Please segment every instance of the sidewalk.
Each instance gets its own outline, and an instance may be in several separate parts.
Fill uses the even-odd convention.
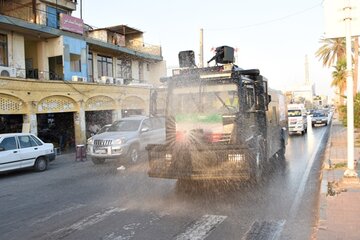
[[[355,146],[354,158],[358,160],[359,164],[355,165],[355,169],[358,174],[359,178],[344,178],[344,173],[347,166],[347,129],[336,119],[334,119],[331,126],[329,140],[325,152],[324,166],[322,172],[322,179],[320,196],[319,201],[319,220],[315,236],[315,238],[321,240],[344,239],[348,240],[355,239],[360,239],[360,180],[359,182],[360,172],[360,148]]]

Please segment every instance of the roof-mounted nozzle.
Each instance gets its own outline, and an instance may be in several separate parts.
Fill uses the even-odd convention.
[[[183,51],[179,52],[178,56],[179,60],[179,64],[180,68],[188,68],[197,67],[195,63],[195,56],[194,51],[190,50],[186,51]]]
[[[220,63],[223,64],[234,63],[234,48],[227,46],[220,46],[222,47],[217,47],[215,51],[217,53],[207,62],[208,64],[212,61],[215,60],[216,64]]]

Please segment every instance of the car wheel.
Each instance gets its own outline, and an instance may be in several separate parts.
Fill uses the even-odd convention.
[[[99,158],[93,158],[91,159],[94,164],[103,164],[105,161],[105,159]]]
[[[48,161],[45,159],[47,158],[41,157],[36,160],[34,165],[35,171],[42,172],[40,171],[44,171],[46,170],[48,165]]]
[[[136,163],[139,159],[140,155],[138,147],[134,145],[130,146],[130,147],[128,151],[128,158],[131,164],[132,163]]]

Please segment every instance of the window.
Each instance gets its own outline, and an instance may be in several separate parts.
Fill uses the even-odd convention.
[[[40,146],[44,144],[37,138],[38,137],[32,136],[31,137],[36,143],[36,144]]]
[[[7,36],[3,34],[0,34],[0,65],[3,66],[8,66],[8,62],[7,47]]]
[[[142,124],[142,129],[145,128],[149,128],[147,129],[151,130],[151,124],[150,119],[145,119]]]
[[[94,80],[93,71],[93,54],[90,52],[89,51],[88,58],[88,76],[91,82],[95,81]]]
[[[116,77],[122,78],[125,79],[132,79],[132,64],[131,60],[127,59],[122,59],[118,58],[117,60]]]
[[[97,58],[98,71],[98,75],[99,79],[101,76],[107,76],[112,77],[113,75],[113,65],[112,58],[110,57],[98,55]]]
[[[31,137],[27,135],[25,136],[19,136],[18,139],[19,137],[20,147],[22,148],[26,148],[34,146],[37,146],[36,142],[31,138],[29,138]]]
[[[15,137],[7,137],[9,138],[4,138],[2,142],[0,143],[0,147],[2,147],[6,150],[10,150],[17,149],[17,147]]]
[[[139,62],[139,80],[141,83],[144,79],[144,63],[143,62]]]
[[[70,68],[72,72],[81,72],[81,56],[76,54],[72,54],[71,52],[70,57]]]

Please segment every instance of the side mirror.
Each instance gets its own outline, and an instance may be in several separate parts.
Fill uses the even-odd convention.
[[[271,95],[268,95],[268,103],[272,102],[271,101]]]
[[[149,127],[144,127],[141,129],[141,133],[148,132],[150,130]]]

